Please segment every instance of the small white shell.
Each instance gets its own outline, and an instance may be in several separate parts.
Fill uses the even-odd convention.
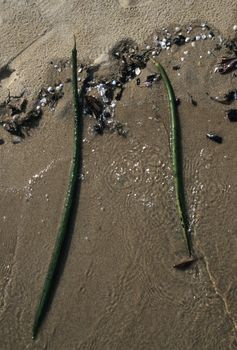
[[[111,108],[115,108],[116,105],[116,101],[112,101],[111,104]]]
[[[135,73],[137,76],[140,75],[141,71],[139,67],[138,66],[135,70]]]
[[[40,100],[40,104],[43,105],[44,103],[44,106],[47,102],[47,99],[45,97]]]

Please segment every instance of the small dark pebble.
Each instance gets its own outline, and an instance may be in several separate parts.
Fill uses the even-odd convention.
[[[102,135],[104,130],[102,129],[104,129],[102,125],[98,123],[94,125],[93,129],[96,134]]]
[[[182,67],[179,65],[175,65],[171,68],[174,70],[178,70]]]
[[[237,109],[229,109],[231,110],[227,110],[226,113],[227,116],[231,122],[236,122],[237,120]]]
[[[150,74],[152,75],[148,75],[146,79],[147,82],[153,82],[153,80],[157,78],[157,74]]]
[[[179,35],[173,39],[173,43],[179,46],[184,45],[185,43],[185,37],[183,35]]]
[[[116,100],[118,101],[121,100],[124,89],[123,85],[121,85],[119,92],[116,94],[115,99]]]
[[[136,80],[136,84],[139,86],[141,82],[140,78],[137,78]]]
[[[0,139],[0,145],[3,145],[4,144],[4,140],[2,139]]]
[[[192,95],[191,95],[188,93],[189,96],[191,101],[192,105],[196,107],[197,105],[197,101],[193,99]]]
[[[220,144],[222,143],[222,137],[215,134],[209,133],[206,134],[207,138],[208,138],[213,141]]]
[[[180,98],[176,98],[176,106],[178,106],[182,103],[181,102]]]

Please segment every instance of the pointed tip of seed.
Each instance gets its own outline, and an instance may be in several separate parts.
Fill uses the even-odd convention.
[[[74,49],[76,49],[76,38],[75,34],[73,35],[74,41]]]

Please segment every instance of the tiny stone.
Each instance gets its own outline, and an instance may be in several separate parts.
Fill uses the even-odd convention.
[[[173,70],[179,70],[180,69],[180,65],[175,65],[171,68],[173,68]]]
[[[22,140],[22,138],[18,136],[14,136],[12,140],[13,145],[14,144],[17,144],[21,142]]]
[[[115,108],[116,104],[116,101],[112,101],[111,103],[111,107],[114,108]]]
[[[166,47],[166,43],[162,41],[160,43],[162,49],[165,49]]]
[[[186,37],[185,40],[186,44],[187,43],[190,41],[190,37]]]
[[[141,71],[139,67],[138,66],[135,70],[135,73],[137,76],[140,75]]]
[[[208,50],[207,53],[209,56],[211,53],[211,51]]]
[[[184,51],[184,54],[187,55],[188,53],[188,51]]]
[[[36,108],[37,111],[40,111],[41,109],[40,105],[37,105]]]
[[[184,57],[181,57],[181,61],[184,61]]]
[[[202,37],[202,40],[204,40],[208,37],[204,34],[200,37]]]
[[[19,114],[15,114],[12,119],[13,119],[14,123],[15,122],[20,118],[20,115]]]
[[[195,47],[195,42],[192,42],[191,45],[193,47]]]
[[[53,92],[53,89],[50,85],[47,90],[49,93]]]
[[[156,51],[152,51],[152,56],[155,56],[156,55]]]
[[[3,145],[4,144],[4,140],[0,138],[0,145]]]
[[[196,41],[198,41],[202,38],[200,37],[202,36],[198,35],[195,37]]]
[[[237,25],[234,25],[233,28],[234,31],[237,31]]]
[[[147,44],[146,49],[149,50],[150,48],[149,44],[148,46]]]
[[[61,89],[61,84],[55,87],[56,92],[57,92],[61,91],[62,87]]]
[[[175,27],[175,32],[176,32],[180,31],[180,27]]]
[[[41,106],[43,103],[45,105],[47,101],[47,99],[45,97],[41,99],[40,102]]]

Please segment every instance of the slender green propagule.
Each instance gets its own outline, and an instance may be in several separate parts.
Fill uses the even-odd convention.
[[[71,166],[68,188],[65,200],[64,207],[56,240],[51,259],[48,269],[41,295],[36,311],[32,332],[32,338],[34,339],[37,335],[39,329],[47,313],[47,307],[55,282],[55,278],[66,236],[69,230],[69,224],[75,197],[75,193],[78,177],[78,173],[80,169],[81,146],[82,120],[82,114],[80,109],[77,79],[77,55],[76,42],[74,37],[74,46],[72,52],[72,77],[73,99],[75,116],[74,117],[74,143],[73,156]]]
[[[181,139],[180,138],[180,128],[176,100],[173,88],[167,75],[165,70],[162,65],[151,58],[151,60],[158,70],[165,85],[167,91],[170,111],[171,117],[171,144],[172,162],[174,181],[175,185],[176,203],[178,213],[181,223],[182,229],[187,246],[189,257],[185,262],[189,263],[193,261],[192,256],[192,249],[191,238],[189,232],[189,227],[188,216],[186,212],[185,200],[184,191],[182,169]],[[181,267],[181,263],[174,266],[177,267]],[[182,267],[185,263],[184,261]]]

